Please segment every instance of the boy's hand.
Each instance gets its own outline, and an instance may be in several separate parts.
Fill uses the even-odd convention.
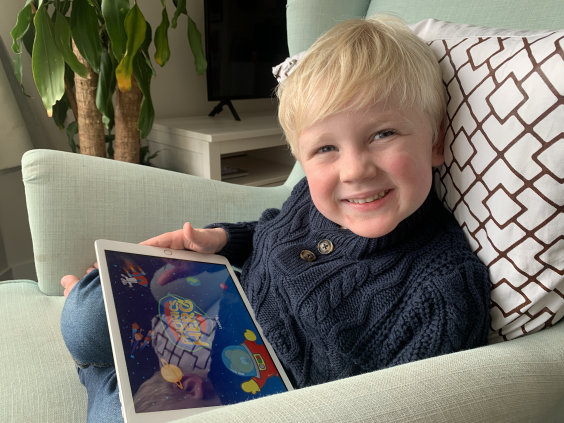
[[[144,245],[175,249],[184,249],[198,252],[211,254],[219,252],[227,243],[227,234],[222,228],[202,229],[194,229],[189,222],[185,222],[183,229],[163,234],[140,243]]]

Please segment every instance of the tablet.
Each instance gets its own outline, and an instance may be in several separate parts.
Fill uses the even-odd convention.
[[[291,390],[292,386],[272,348],[264,337],[242,288],[227,259],[222,256],[103,240],[98,240],[95,244],[115,364],[124,420],[128,423],[153,422],[166,422],[222,406]]]

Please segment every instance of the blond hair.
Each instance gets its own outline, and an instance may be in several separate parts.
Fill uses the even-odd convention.
[[[392,92],[398,96],[400,108],[419,107],[428,118],[436,142],[446,108],[445,92],[438,63],[429,47],[410,30],[402,20],[390,15],[375,15],[369,18],[347,20],[334,27],[321,36],[299,61],[291,75],[278,86],[277,93],[280,100],[279,119],[293,154],[299,159],[298,139],[302,131],[333,114],[344,111],[357,111],[388,99]]]

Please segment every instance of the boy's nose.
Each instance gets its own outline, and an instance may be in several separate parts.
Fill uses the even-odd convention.
[[[378,171],[376,164],[369,158],[367,154],[358,153],[356,154],[349,154],[344,157],[341,164],[340,174],[341,182],[345,183],[356,182],[375,177],[377,175]]]

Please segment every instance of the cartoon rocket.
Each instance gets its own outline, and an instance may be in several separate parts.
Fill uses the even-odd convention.
[[[143,338],[143,337],[142,333],[139,332],[134,335],[134,340],[132,344],[131,354],[131,358],[134,358],[134,352],[137,347],[139,343]]]

